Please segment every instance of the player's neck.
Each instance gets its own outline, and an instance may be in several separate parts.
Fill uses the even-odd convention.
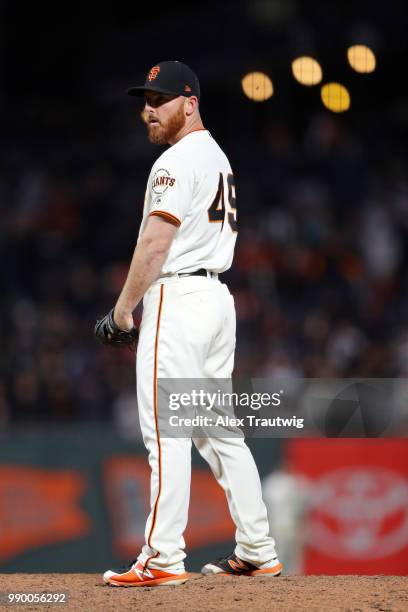
[[[188,134],[195,131],[200,130],[205,130],[201,117],[196,117],[191,123],[187,122],[183,127],[172,139],[168,144],[173,145],[179,141]]]

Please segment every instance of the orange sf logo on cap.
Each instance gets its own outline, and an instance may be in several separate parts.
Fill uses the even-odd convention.
[[[160,71],[160,66],[154,66],[150,71],[148,76],[148,80],[151,81],[155,79]]]

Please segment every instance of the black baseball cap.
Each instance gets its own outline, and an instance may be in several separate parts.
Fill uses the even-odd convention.
[[[152,67],[147,74],[144,85],[131,87],[127,91],[128,95],[139,96],[143,95],[145,91],[151,91],[170,95],[193,96],[200,98],[200,88],[199,81],[196,75],[187,65],[175,60],[171,61],[164,61]]]

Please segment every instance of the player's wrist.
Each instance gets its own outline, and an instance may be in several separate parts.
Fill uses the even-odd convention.
[[[134,327],[133,316],[131,311],[120,306],[116,305],[114,309],[113,317],[114,321],[119,328],[125,330],[130,330]]]

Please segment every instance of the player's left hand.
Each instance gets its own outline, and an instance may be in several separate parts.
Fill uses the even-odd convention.
[[[114,321],[119,328],[124,331],[129,331],[134,328],[134,322],[132,314],[130,313],[125,314],[118,311],[116,306],[114,310],[113,317]]]
[[[134,327],[132,314],[129,319],[127,316],[123,324],[128,328],[127,329],[119,327],[114,318],[114,308],[109,313],[102,318],[97,320],[94,330],[94,333],[97,339],[103,344],[115,347],[121,347],[125,346],[135,350],[138,338],[138,330]]]

